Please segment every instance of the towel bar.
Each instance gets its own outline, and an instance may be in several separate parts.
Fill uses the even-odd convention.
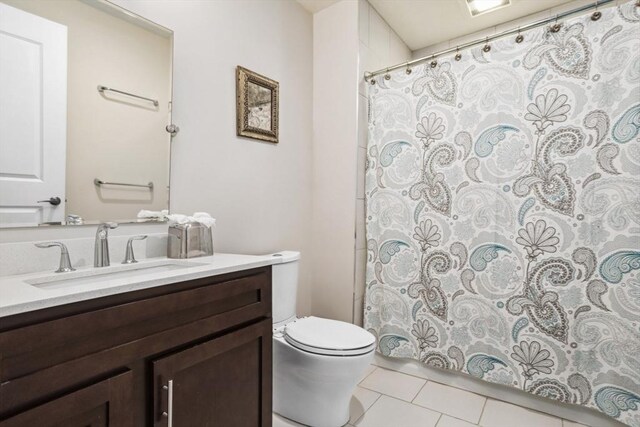
[[[147,184],[137,184],[125,183],[111,182],[103,181],[97,178],[94,179],[94,183],[96,186],[107,185],[125,186],[136,187],[141,187],[146,188],[153,189],[154,185],[152,181]]]
[[[128,92],[122,91],[104,86],[102,85],[98,85],[97,87],[98,91],[102,93],[105,91],[109,91],[125,95],[144,100],[154,103],[152,104],[157,107],[159,105],[159,101],[154,99],[149,98],[133,94]]]

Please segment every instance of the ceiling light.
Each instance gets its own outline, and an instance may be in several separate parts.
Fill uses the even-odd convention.
[[[510,5],[510,0],[466,0],[469,9],[472,16],[476,16],[483,13],[491,11],[506,6]]]

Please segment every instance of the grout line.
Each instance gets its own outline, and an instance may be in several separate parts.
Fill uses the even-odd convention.
[[[464,422],[475,425],[479,425],[477,424],[481,421],[479,420],[478,419],[478,423],[475,423],[458,417],[450,414],[444,413],[443,414],[451,418],[457,419]]]
[[[427,385],[428,381],[425,381],[425,382],[420,388],[417,393],[411,401],[412,404],[420,393],[424,388]],[[422,405],[417,405],[417,404],[415,405],[420,406]]]
[[[362,378],[358,384],[358,386],[367,378],[373,374],[378,368],[376,365],[372,365],[376,367],[368,374],[366,376]]]
[[[385,370],[391,371],[410,376],[416,378],[426,381],[431,381],[431,379],[426,378],[412,374],[397,370],[398,369],[389,368],[379,365],[375,365],[378,367]],[[433,381],[436,382],[438,381]]]
[[[438,424],[442,418],[443,417],[443,413],[439,413],[438,419],[436,420],[436,424],[433,426],[436,427],[438,426]]]
[[[366,409],[361,416],[356,419],[353,424],[355,426],[357,422],[361,420],[364,416],[376,403],[380,398],[383,395],[380,393],[378,393],[379,395],[369,407],[369,408]]]
[[[481,413],[477,424],[479,425],[483,417],[486,406],[489,400],[489,398],[487,397],[485,397],[485,401],[483,405]]]

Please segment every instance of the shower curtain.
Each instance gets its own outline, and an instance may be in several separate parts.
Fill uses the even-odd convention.
[[[416,359],[427,365],[459,371],[484,380],[519,388],[538,396],[594,408],[630,426],[640,425],[640,10],[633,1],[603,10],[598,21],[587,15],[561,22],[557,32],[548,26],[507,38],[449,57],[377,77],[369,89],[369,140],[366,169],[367,275],[364,326],[378,338],[378,351],[386,356]]]

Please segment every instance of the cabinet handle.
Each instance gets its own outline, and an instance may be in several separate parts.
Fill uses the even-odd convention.
[[[167,418],[167,426],[169,427],[173,427],[173,380],[169,380],[167,386],[166,386],[168,397],[168,403],[166,416]],[[165,414],[164,412],[163,415]]]

